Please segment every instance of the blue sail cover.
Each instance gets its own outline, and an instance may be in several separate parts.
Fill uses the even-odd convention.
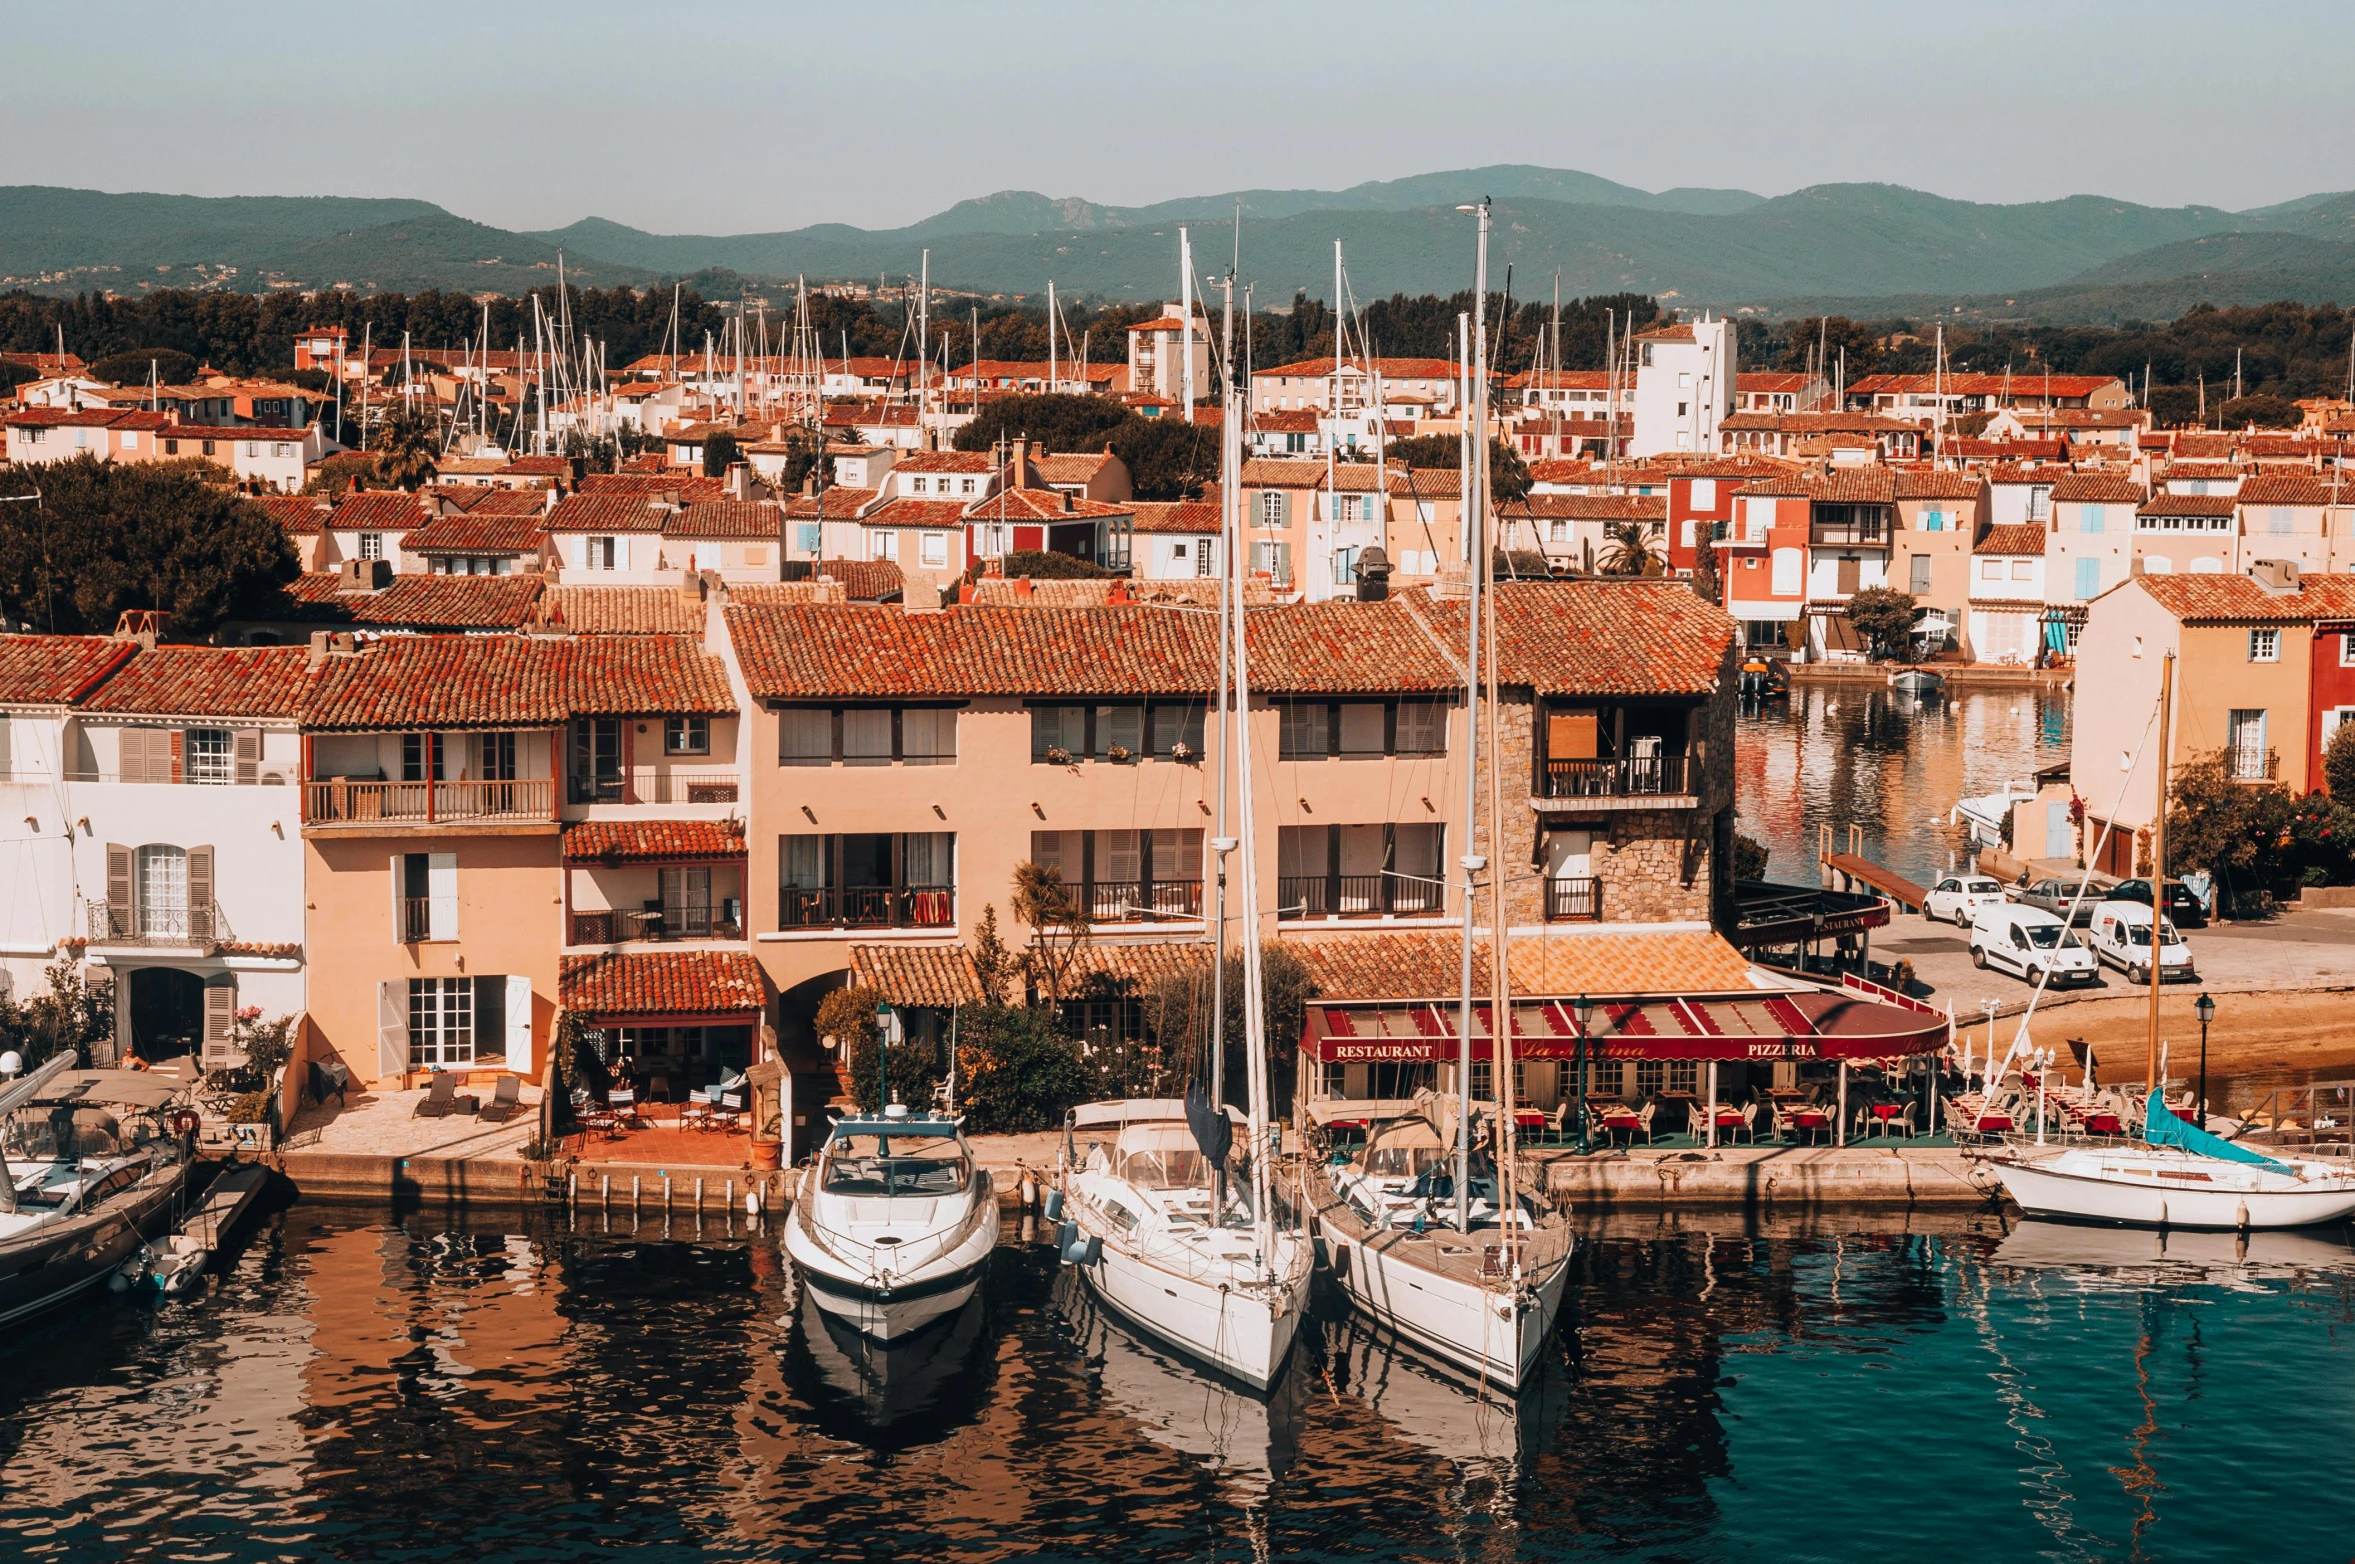
[[[2163,1103],[2158,1092],[2152,1091],[2147,1098],[2145,1141],[2154,1146],[2175,1148],[2214,1158],[2258,1166],[2282,1173],[2295,1173],[2288,1165],[2222,1139],[2173,1114]]]

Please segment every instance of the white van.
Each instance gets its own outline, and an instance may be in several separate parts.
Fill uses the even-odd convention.
[[[2153,909],[2140,902],[2104,901],[2096,906],[2088,933],[2097,958],[2123,970],[2131,984],[2148,983]],[[2170,919],[2160,924],[2159,964],[2161,981],[2197,979],[2190,947]]]
[[[2032,982],[2049,969],[2049,985],[2093,984],[2099,975],[2096,959],[2062,917],[2039,908],[2002,902],[1978,909],[1971,925],[1969,947],[1974,966],[2006,970]]]

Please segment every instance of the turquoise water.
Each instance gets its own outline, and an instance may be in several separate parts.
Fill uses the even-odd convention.
[[[1010,1241],[974,1309],[883,1362],[828,1330],[799,1297],[773,1243],[719,1223],[641,1227],[296,1209],[269,1219],[200,1299],[166,1306],[102,1305],[18,1334],[0,1353],[0,1558],[45,1560],[972,1559],[2200,1559],[2339,1560],[2355,1549],[2355,1513],[2338,1463],[2355,1444],[2355,1271],[2346,1236],[2168,1239],[1953,1219],[1899,1232],[1866,1216],[1777,1227],[1614,1225],[1589,1234],[1550,1370],[1517,1409],[1485,1404],[1336,1317],[1314,1323],[1286,1381],[1267,1402],[1223,1391],[1098,1318],[1042,1248]]]

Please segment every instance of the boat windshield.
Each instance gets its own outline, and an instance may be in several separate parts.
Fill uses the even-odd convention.
[[[829,1143],[822,1187],[826,1193],[850,1196],[939,1196],[963,1191],[971,1174],[970,1161],[954,1136],[892,1133],[843,1135]]]
[[[114,1116],[101,1108],[90,1104],[33,1105],[15,1110],[0,1129],[0,1149],[13,1160],[53,1161],[121,1155],[132,1147],[133,1140]]]
[[[1378,1127],[1360,1161],[1366,1173],[1372,1177],[1416,1179],[1432,1168],[1448,1164],[1452,1153],[1432,1126],[1420,1119],[1407,1119]]]
[[[1119,1136],[1114,1161],[1118,1176],[1140,1189],[1162,1190],[1207,1187],[1211,1169],[1187,1126],[1180,1124],[1156,1123],[1124,1127]]]

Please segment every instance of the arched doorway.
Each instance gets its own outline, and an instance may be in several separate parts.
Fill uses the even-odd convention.
[[[204,984],[195,974],[168,967],[135,968],[128,974],[130,1034],[135,1052],[150,1063],[187,1054],[202,1054]]]

